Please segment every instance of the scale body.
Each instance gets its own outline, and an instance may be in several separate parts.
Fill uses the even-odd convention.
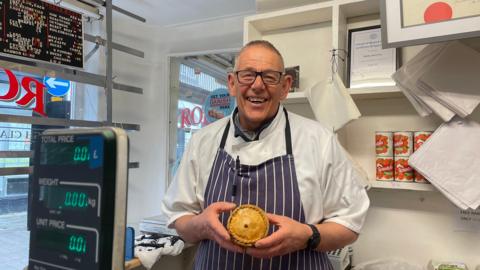
[[[124,252],[126,216],[128,161],[128,138],[124,130],[106,127],[105,128],[48,130],[41,134],[35,147],[33,178],[30,183],[29,200],[29,227],[30,231],[29,270],[77,269],[96,270],[124,269]]]

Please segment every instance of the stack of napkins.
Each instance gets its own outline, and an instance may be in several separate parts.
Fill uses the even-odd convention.
[[[449,199],[460,208],[465,210],[469,209],[477,209],[480,205],[480,124],[472,120],[456,116],[450,121],[441,125],[423,145],[409,157],[409,165],[423,175],[427,179]]]
[[[463,117],[470,115],[480,102],[480,53],[458,41],[433,44],[428,46],[398,70],[392,77],[420,115],[425,116],[433,112],[445,121],[449,121],[456,115]]]
[[[331,128],[335,132],[351,121],[357,119],[361,116],[360,112],[337,73],[331,78],[317,83],[311,88],[306,90],[306,96],[312,108],[316,120]]]

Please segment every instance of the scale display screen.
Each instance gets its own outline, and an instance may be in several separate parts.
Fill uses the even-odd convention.
[[[79,258],[85,259],[85,257],[93,255],[95,250],[95,245],[96,239],[95,235],[90,232],[84,232],[76,230],[63,230],[61,231],[49,229],[41,229],[37,231],[35,246],[40,249],[47,251],[51,251],[61,253],[66,253],[67,255],[81,257]]]
[[[41,145],[40,156],[40,165],[53,165],[57,166],[68,165],[83,165],[91,167],[101,167],[103,150],[102,147],[102,138],[97,136],[90,136],[88,137],[83,137],[75,138],[75,142],[48,142],[48,140],[43,144]]]
[[[74,145],[65,143],[59,144],[50,144],[44,145],[41,158],[41,165],[52,164],[62,165],[71,164],[84,164],[89,162],[92,154],[88,140],[83,140]]]
[[[98,198],[98,191],[95,187],[67,185],[50,186],[40,186],[39,195],[39,202],[48,209],[84,212],[91,210],[95,210],[97,208]]]
[[[29,192],[29,218],[30,240],[29,269],[77,269],[100,270],[112,268],[112,254],[114,238],[116,187],[117,145],[115,133],[109,129],[98,129],[94,132],[82,130],[76,131],[61,131],[45,133],[40,136],[40,142],[35,146],[34,171]]]

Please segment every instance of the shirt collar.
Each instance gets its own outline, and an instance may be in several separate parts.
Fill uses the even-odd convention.
[[[271,126],[272,122],[278,122],[279,115],[281,115],[282,114],[278,112],[283,112],[283,108],[282,105],[279,105],[275,117],[271,118],[271,119],[264,123],[263,123],[261,127],[254,131],[249,131],[241,127],[239,120],[238,112],[238,108],[235,108],[235,109],[232,115],[232,120],[234,127],[234,136],[237,137],[241,137],[244,141],[249,142],[259,140],[261,133],[263,138],[264,137],[262,133],[266,133],[265,130]]]

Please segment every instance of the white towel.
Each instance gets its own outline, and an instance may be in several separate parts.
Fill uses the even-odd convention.
[[[413,106],[419,115],[423,117],[430,115],[433,111],[420,99],[406,86],[403,85],[404,81],[401,81],[392,76],[392,77],[396,83],[397,87],[401,90]]]
[[[464,119],[457,116],[449,122],[442,124],[422,146],[419,150],[415,152],[409,157],[409,165],[419,172],[424,176],[456,205],[465,210],[468,208],[477,209],[480,204],[480,156],[477,154],[480,153],[480,124],[472,120]]]
[[[147,235],[139,235],[135,240],[135,257],[137,257],[145,268],[149,269],[160,259],[162,255],[168,255],[175,256],[181,253],[184,247],[184,241],[177,236],[160,237],[153,235]]]
[[[333,77],[328,79],[315,84],[312,88],[306,90],[306,96],[310,104],[316,119],[320,122],[330,127],[335,131],[336,131],[352,120],[357,119],[361,116],[360,112],[344,85],[336,73]]]
[[[456,114],[432,97],[429,92],[430,90],[423,87],[417,84],[418,79],[424,72],[434,61],[442,51],[446,48],[447,44],[445,43],[438,43],[429,45],[421,51],[392,75],[392,77],[396,82],[417,111],[422,116],[426,116],[433,112],[439,116],[445,121],[448,121]]]
[[[454,41],[447,44],[446,48],[442,51],[431,65],[425,71],[420,77],[418,83],[429,89],[430,95],[445,106],[452,110],[461,117],[465,117],[471,114],[476,107],[480,104],[480,53],[458,41]]]

